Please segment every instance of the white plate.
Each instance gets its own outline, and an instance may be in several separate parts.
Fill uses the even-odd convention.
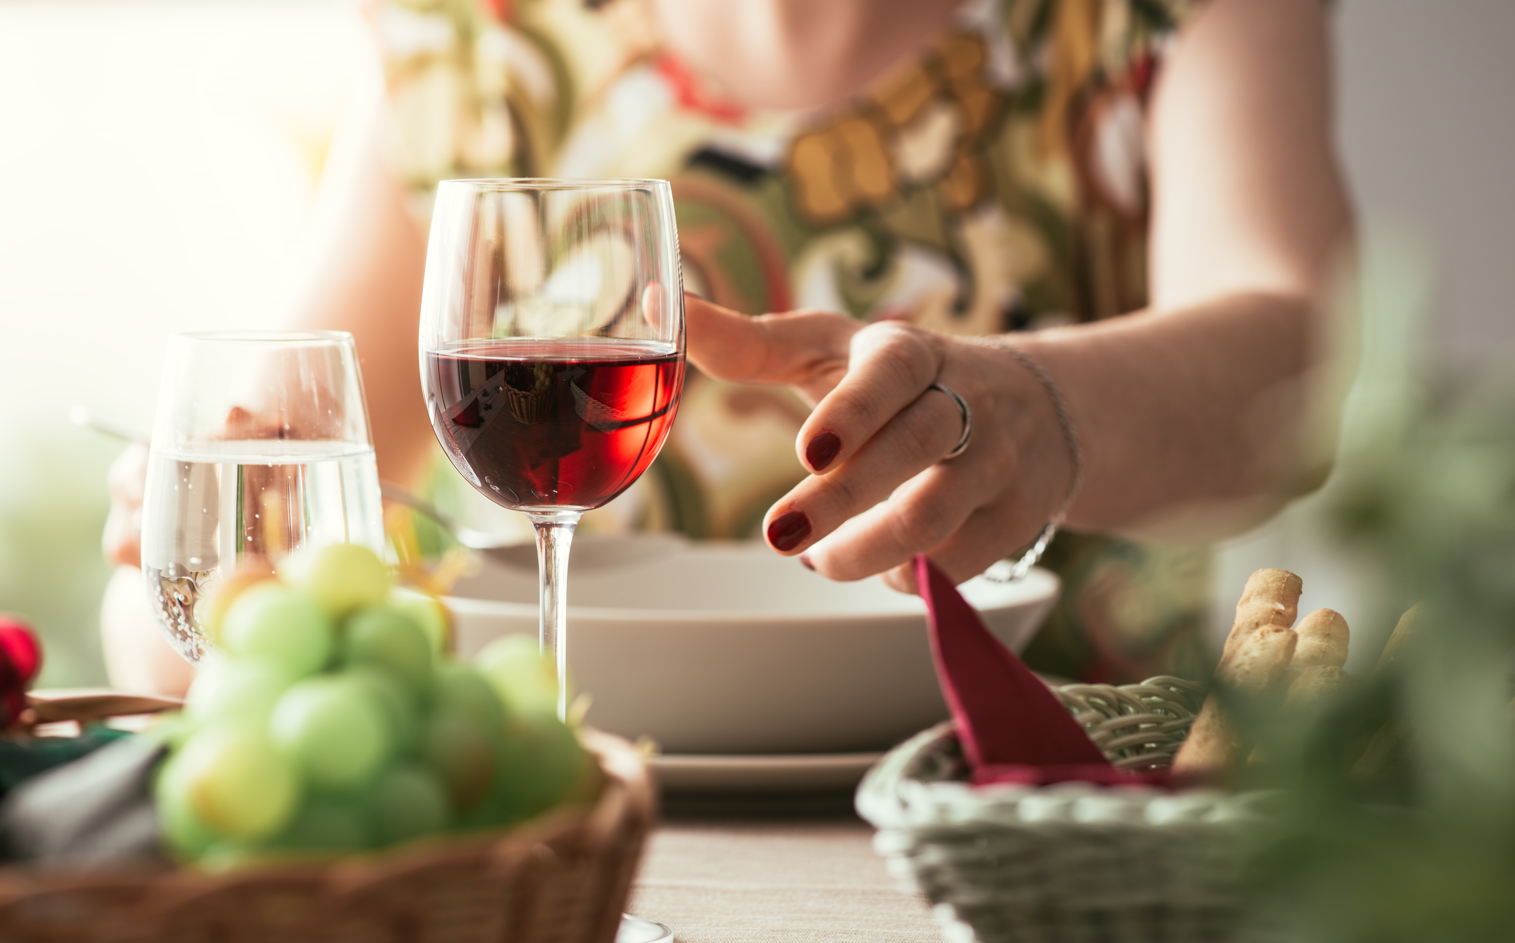
[[[658,755],[648,759],[661,788],[673,791],[704,792],[791,792],[854,789],[867,771],[885,755],[879,752],[837,754],[757,755]]]
[[[587,536],[574,540],[568,584],[568,663],[578,690],[592,697],[587,723],[633,740],[647,735],[671,755],[772,756],[856,754],[883,749],[947,717],[932,664],[922,600],[890,590],[876,579],[835,583],[758,543],[687,542],[665,536],[602,538]],[[494,565],[459,583],[448,603],[454,614],[458,651],[467,657],[500,635],[538,633],[537,575],[526,568]],[[1019,584],[999,585],[978,578],[962,585],[963,596],[980,612],[991,632],[1014,651],[1024,646],[1055,601],[1059,580],[1038,568]]]

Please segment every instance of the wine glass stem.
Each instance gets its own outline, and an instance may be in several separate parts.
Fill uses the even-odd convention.
[[[528,512],[535,530],[539,564],[539,640],[541,653],[553,660],[556,666],[558,686],[557,714],[560,720],[567,720],[566,586],[570,547],[581,511]]]

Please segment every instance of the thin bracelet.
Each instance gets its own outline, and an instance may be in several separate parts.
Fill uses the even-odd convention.
[[[992,582],[1001,583],[1015,582],[1024,578],[1042,557],[1067,515],[1082,483],[1084,460],[1080,442],[1070,412],[1058,386],[1049,373],[1026,352],[1007,344],[1004,348],[1041,383],[1050,398],[1062,429],[1072,466],[1070,487],[1061,508],[1053,516],[1032,545],[1018,560],[1012,561],[1007,558],[994,564],[983,575]]]

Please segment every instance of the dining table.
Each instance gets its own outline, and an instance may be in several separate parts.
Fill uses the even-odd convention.
[[[670,926],[678,943],[750,943],[780,939],[822,943],[865,940],[869,943],[936,943],[944,938],[927,902],[887,870],[885,862],[872,848],[874,829],[850,810],[850,794],[835,793],[809,796],[665,796],[665,815],[650,837],[628,909],[632,914]]]

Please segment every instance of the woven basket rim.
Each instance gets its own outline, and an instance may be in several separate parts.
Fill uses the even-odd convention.
[[[857,814],[882,831],[916,831],[935,828],[1021,827],[1042,829],[1076,827],[1106,828],[1116,822],[1124,827],[1163,828],[1170,822],[1209,825],[1253,817],[1273,794],[1264,792],[1233,793],[1207,784],[1171,790],[1140,786],[1109,787],[1075,781],[1044,786],[995,783],[975,788],[962,778],[958,762],[946,755],[958,745],[954,723],[948,720],[919,733],[892,749],[865,775],[855,795]],[[1197,684],[1169,676],[1158,676],[1130,686],[1075,684],[1053,686],[1066,706],[1077,714],[1077,702],[1093,697],[1133,711],[1098,722],[1117,726],[1135,721],[1150,722],[1163,716],[1145,705],[1143,695],[1161,694],[1163,714],[1182,715],[1184,729],[1202,704],[1205,690]],[[1019,803],[1032,796],[1038,801],[1035,820],[1023,819]],[[1165,801],[1158,822],[1144,821],[1147,805],[1155,801]],[[1097,799],[1100,822],[1088,820],[1089,805],[1078,806],[1078,798]],[[1060,797],[1068,801],[1060,803],[1042,801]]]
[[[141,897],[144,913],[183,906],[196,899],[251,885],[323,886],[341,898],[361,893],[367,885],[438,865],[519,858],[540,847],[593,846],[628,828],[646,831],[656,819],[656,796],[647,766],[635,746],[619,737],[589,728],[579,728],[580,740],[606,776],[602,792],[591,807],[558,807],[507,828],[427,836],[388,848],[319,860],[295,858],[253,864],[219,874],[182,867],[151,868],[139,866],[100,867],[81,872],[11,866],[0,867],[0,909],[53,894],[87,891],[132,893]]]

